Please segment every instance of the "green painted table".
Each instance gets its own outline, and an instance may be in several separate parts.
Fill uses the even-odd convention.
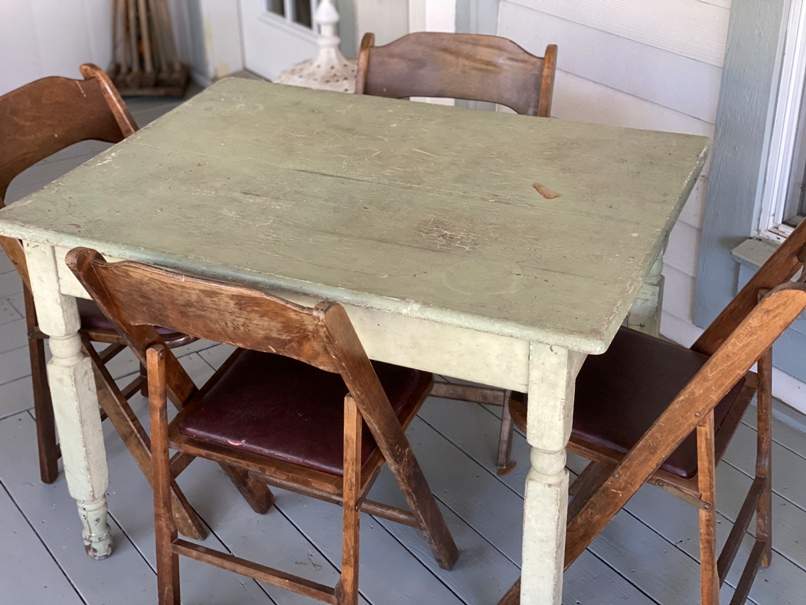
[[[703,165],[708,142],[700,137],[623,129],[376,98],[318,92],[246,80],[223,80],[141,131],[34,194],[0,212],[0,233],[24,240],[41,327],[50,337],[49,373],[69,488],[84,522],[84,538],[99,554],[111,551],[106,515],[107,466],[91,369],[80,348],[75,298],[87,296],[63,263],[65,252],[75,246],[92,246],[111,258],[142,260],[192,273],[248,283],[302,302],[330,298],[344,304],[372,358],[530,394],[527,440],[533,447],[526,488],[523,559],[523,604],[560,603],[568,480],[565,451],[570,429],[575,377],[586,354],[603,353],[633,305]]]

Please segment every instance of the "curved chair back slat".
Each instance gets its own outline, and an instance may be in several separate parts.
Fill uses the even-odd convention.
[[[374,34],[368,32],[362,40],[356,82],[356,93],[395,98],[425,97],[452,98],[501,104],[520,114],[544,117],[550,116],[556,65],[557,45],[548,45],[544,57],[534,56],[509,39],[490,35],[423,32],[409,34],[383,46],[374,46]]]

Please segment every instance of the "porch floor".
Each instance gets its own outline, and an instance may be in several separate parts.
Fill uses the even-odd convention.
[[[110,470],[109,500],[116,552],[107,561],[95,562],[85,557],[79,536],[79,522],[63,476],[52,486],[39,483],[20,280],[6,258],[0,258],[0,602],[17,605],[66,604],[154,604],[156,583],[150,488],[110,426],[105,427]],[[367,515],[362,518],[360,587],[364,605],[493,604],[519,575],[523,488],[529,450],[521,434],[512,446],[519,465],[509,476],[497,477],[494,466],[499,411],[495,408],[431,398],[407,432],[462,554],[453,571],[440,570],[416,530]],[[652,486],[644,488],[565,575],[565,604],[673,604],[698,602],[697,517],[695,509]],[[216,465],[196,460],[178,481],[211,529],[206,545],[252,558],[323,583],[335,583],[340,559],[341,514],[336,506],[277,489],[277,506],[267,516],[254,515]],[[761,571],[751,592],[751,603],[802,605],[806,588],[806,434],[776,420],[774,451],[774,555],[772,567]],[[183,603],[201,605],[313,603],[307,599],[185,559],[181,560]],[[756,434],[753,417],[747,414],[718,470],[719,535],[724,541],[752,478]],[[40,187],[97,153],[104,145],[89,142],[64,151],[27,171],[11,185],[10,202]],[[181,349],[183,363],[199,384],[226,358],[230,348],[203,341]],[[177,105],[163,100],[137,100],[129,104],[141,126]],[[371,497],[398,505],[403,501],[388,473],[380,475]],[[752,542],[749,534],[721,594],[728,601]],[[138,371],[132,355],[121,355],[113,364],[115,376],[121,379]],[[133,405],[144,420],[147,414],[144,398],[136,398]],[[585,463],[571,459],[571,469],[579,471]]]

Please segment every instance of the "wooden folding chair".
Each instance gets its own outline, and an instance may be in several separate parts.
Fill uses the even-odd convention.
[[[107,263],[96,251],[78,248],[68,254],[67,263],[107,316],[115,322],[134,350],[145,354],[148,370],[153,450],[159,596],[160,605],[179,604],[178,555],[190,557],[329,603],[352,605],[358,603],[359,514],[361,510],[421,529],[441,567],[450,568],[459,554],[403,431],[426,398],[432,382],[430,374],[369,361],[347,315],[341,305],[324,302],[313,308],[302,307],[251,289],[199,279],[132,262]],[[169,445],[186,458],[202,457],[259,475],[273,484],[344,506],[341,578],[336,588],[321,584],[177,538],[169,489],[173,476]],[[239,347],[202,389],[198,391],[154,327],[163,324],[187,334],[231,344]],[[365,499],[382,464],[386,463],[406,496],[409,511]],[[183,409],[169,425],[166,413],[167,396]]]
[[[0,209],[10,182],[22,171],[48,156],[81,141],[96,140],[115,143],[134,133],[137,125],[105,72],[96,66],[86,63],[80,67],[83,80],[54,77],[43,78],[0,96],[0,164]],[[120,390],[105,365],[127,347],[125,341],[93,302],[81,300],[78,304],[81,321],[81,335],[86,352],[93,360],[103,418],[109,418],[148,479],[151,475],[149,439],[128,403],[133,394],[146,391],[144,366],[138,377]],[[0,237],[0,245],[14,264],[22,279],[31,366],[41,478],[44,483],[51,483],[57,479],[60,450],[58,445],[46,369],[44,340],[48,337],[39,330],[22,243],[18,240]],[[173,486],[177,518],[182,533],[195,537],[205,536],[206,528],[178,488]],[[270,504],[270,495],[263,486],[237,478],[238,486],[257,510],[266,512]],[[171,347],[180,346],[196,340],[180,333],[161,329],[163,340]],[[106,344],[105,348],[97,353],[92,343]]]
[[[745,602],[759,567],[769,567],[772,549],[771,494],[772,345],[806,307],[806,220],[787,239],[689,349],[627,329],[620,330],[606,354],[588,358],[577,379],[573,427],[569,450],[592,460],[572,487],[568,518],[565,566],[571,565],[616,514],[647,481],[662,487],[698,508],[701,574],[701,604],[718,604],[720,591],[754,513],[757,522],[755,542],[731,602],[735,605]],[[757,398],[757,453],[755,478],[724,546],[717,557],[715,469],[754,394]],[[525,425],[526,409],[513,403],[512,417],[518,425]],[[500,603],[509,605],[518,603],[518,588],[516,584]],[[791,281],[800,272],[798,281]]]
[[[550,115],[556,66],[557,45],[547,45],[544,57],[534,56],[509,39],[489,35],[429,32],[416,32],[404,36],[384,46],[374,46],[374,33],[366,33],[362,40],[356,75],[356,93],[395,98],[426,97],[449,98],[496,103],[508,107],[519,114],[546,117]]]
[[[551,112],[558,46],[552,44],[547,46],[543,57],[534,56],[509,39],[488,35],[428,32],[418,32],[406,35],[384,46],[374,46],[375,35],[367,32],[362,39],[356,78],[356,93],[395,98],[425,97],[450,98],[497,103],[523,115],[549,117]],[[431,392],[435,396],[503,407],[498,456],[499,474],[512,469],[510,458],[512,424],[508,402],[511,396],[523,400],[525,395],[479,385],[453,383],[438,379]]]

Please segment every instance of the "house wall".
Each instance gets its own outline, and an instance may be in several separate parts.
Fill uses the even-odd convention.
[[[0,0],[0,95],[41,77],[56,75],[79,78],[79,65],[90,61],[107,70],[112,60],[112,1],[106,0]],[[203,29],[202,4],[210,0],[169,0],[180,57],[200,73],[207,73],[207,53]],[[218,57],[236,55],[232,47],[233,42],[238,45],[236,57],[240,57],[240,42],[237,20],[222,21],[221,15],[226,15],[225,7],[231,2],[220,2],[220,8],[212,15],[222,24],[214,31],[223,35],[209,41],[218,43]],[[235,30],[232,36],[227,36],[227,28]]]
[[[61,75],[71,77],[79,77],[78,65],[85,62],[93,62],[104,68],[108,66],[111,56],[111,3],[107,0],[65,0],[57,2],[50,0],[0,0],[0,90],[2,94],[33,80],[49,75]]]

